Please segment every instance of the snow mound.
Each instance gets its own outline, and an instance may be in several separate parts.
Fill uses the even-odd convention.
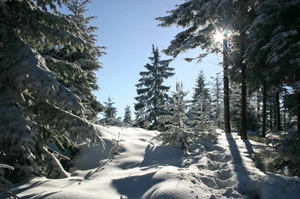
[[[206,133],[196,142],[193,152],[187,154],[180,150],[170,146],[164,146],[152,139],[160,132],[154,131],[149,131],[137,128],[113,127],[96,126],[105,143],[105,148],[101,145],[89,147],[82,145],[80,155],[75,158],[70,177],[64,179],[52,180],[44,178],[34,178],[16,187],[11,190],[21,198],[31,199],[36,198],[61,199],[65,198],[72,199],[121,199],[178,199],[205,198],[209,199],[226,198],[300,198],[300,179],[260,172],[255,166],[251,158],[254,152],[261,149],[263,145],[252,141],[242,140],[235,134],[225,134],[220,129],[213,133]]]

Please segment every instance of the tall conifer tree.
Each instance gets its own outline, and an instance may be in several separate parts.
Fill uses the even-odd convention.
[[[174,69],[169,67],[170,60],[160,60],[159,50],[152,45],[152,52],[153,56],[149,58],[152,64],[146,64],[145,67],[147,71],[140,72],[140,76],[143,76],[139,79],[139,83],[136,85],[137,89],[137,93],[139,96],[135,98],[138,102],[135,106],[135,110],[137,111],[142,109],[146,106],[147,107],[145,120],[151,123],[151,128],[155,129],[160,128],[158,119],[160,115],[164,114],[163,108],[166,104],[169,99],[168,92],[171,87],[163,85],[164,80],[174,75],[173,71]]]
[[[53,178],[66,177],[67,173],[63,171],[56,157],[51,153],[54,149],[48,150],[52,145],[56,146],[61,150],[56,153],[63,153],[68,156],[76,146],[78,140],[90,142],[96,142],[100,140],[95,129],[86,119],[86,109],[79,96],[67,81],[86,75],[82,69],[70,60],[50,53],[51,49],[68,49],[68,53],[83,52],[90,54],[95,54],[95,47],[84,37],[85,33],[69,18],[59,13],[56,8],[57,4],[68,1],[54,0],[29,1],[0,1],[0,39],[0,112],[1,116],[0,121],[0,158],[2,162],[15,168],[14,172],[6,172],[4,176],[14,182],[35,175],[43,175]],[[48,8],[53,12],[47,12]]]
[[[219,44],[214,41],[214,34],[224,31],[225,34],[231,28],[229,23],[231,15],[226,14],[232,10],[230,5],[231,1],[206,1],[188,0],[176,7],[176,9],[169,11],[170,15],[157,18],[161,23],[160,26],[167,27],[175,24],[185,29],[174,37],[169,46],[164,52],[169,55],[176,57],[181,52],[198,47],[206,51],[198,56],[197,59],[201,59],[209,53],[221,52]],[[223,44],[224,64],[224,96],[224,114],[225,132],[230,133],[229,100],[229,95],[228,68],[229,60],[227,54],[227,38]]]
[[[87,10],[86,8],[90,0],[71,0],[65,4],[71,13],[68,15],[71,20],[74,21],[83,33],[83,37],[85,41],[89,43],[91,48],[93,49],[92,53],[86,50],[78,50],[75,52],[71,53],[69,48],[65,48],[61,49],[59,53],[63,58],[75,64],[82,69],[82,75],[78,78],[70,81],[71,88],[75,88],[74,92],[79,95],[86,110],[85,114],[87,118],[91,121],[95,122],[97,119],[97,114],[104,110],[104,106],[98,101],[92,91],[99,89],[99,87],[97,84],[97,79],[94,71],[101,69],[101,67],[98,58],[106,52],[102,51],[106,48],[100,47],[96,45],[96,36],[94,34],[98,27],[89,26],[90,22],[96,17],[86,17]]]
[[[267,110],[267,104],[268,98],[267,94],[272,88],[272,87],[280,90],[282,86],[288,86],[292,88],[290,104],[288,106],[293,107],[293,114],[297,115],[298,115],[298,132],[300,127],[300,112],[297,113],[296,109],[300,110],[300,106],[299,103],[295,103],[297,98],[300,99],[299,83],[300,71],[299,51],[300,47],[299,40],[300,36],[299,25],[299,17],[300,1],[282,0],[264,0],[259,2],[255,8],[255,17],[249,29],[249,34],[248,38],[251,42],[247,45],[246,52],[246,60],[253,75],[257,77],[258,74],[261,74],[263,79],[262,83],[263,103],[263,130],[262,134],[264,137],[266,130]]]
[[[196,80],[196,84],[194,88],[193,101],[194,104],[198,104],[201,109],[202,112],[206,112],[209,108],[211,100],[209,88],[208,90],[206,80],[204,73],[201,69]]]
[[[196,84],[194,88],[194,93],[192,97],[192,104],[188,115],[190,120],[190,124],[196,128],[197,127],[201,131],[205,130],[209,127],[209,123],[211,112],[211,99],[209,90],[207,87],[205,76],[202,70],[201,69],[196,80]]]
[[[221,123],[223,120],[221,119],[223,115],[223,110],[221,106],[222,90],[222,86],[221,79],[219,73],[218,74],[217,72],[216,77],[211,77],[213,82],[211,82],[212,88],[211,96],[212,100],[212,111],[214,116],[213,116],[215,124],[219,127],[221,127]]]

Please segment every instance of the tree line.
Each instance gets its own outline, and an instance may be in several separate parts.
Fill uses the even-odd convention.
[[[175,91],[172,91],[170,86],[165,85],[165,80],[175,75],[174,69],[169,66],[172,60],[161,60],[160,51],[153,44],[152,49],[152,56],[149,57],[150,63],[145,64],[144,69],[146,70],[139,73],[140,77],[136,86],[137,96],[135,97],[134,112],[135,117],[134,120],[129,106],[126,106],[123,121],[121,118],[117,119],[117,109],[114,105],[113,99],[109,97],[107,102],[104,102],[106,110],[103,112],[104,118],[100,120],[100,124],[134,126],[153,130],[168,131],[169,127],[173,126],[188,127],[197,127],[198,129],[203,131],[213,127],[223,128],[223,123],[222,119],[223,111],[221,99],[223,95],[222,90],[221,78],[219,74],[216,74],[216,77],[211,77],[212,81],[208,85],[204,72],[200,70],[193,89],[191,99],[187,99],[188,92],[183,90],[183,83],[177,82],[176,85]]]
[[[259,130],[263,138],[269,130],[300,130],[300,97],[299,84],[300,64],[299,57],[300,43],[299,14],[300,1],[273,0],[223,1],[204,1],[190,0],[176,6],[167,16],[157,18],[160,27],[168,27],[174,25],[184,28],[182,32],[178,33],[170,43],[169,48],[162,50],[166,54],[175,58],[179,54],[193,48],[201,48],[205,52],[194,58],[187,58],[186,61],[200,60],[210,53],[223,53],[223,77],[218,80],[222,80],[223,89],[222,96],[218,96],[218,101],[222,101],[223,118],[221,122],[226,133],[237,130],[243,139],[247,139],[247,130]],[[156,58],[157,50],[153,48],[152,63],[145,66],[147,71],[139,73],[142,77],[137,85],[138,97],[134,98],[138,101],[135,105],[136,116],[143,127],[145,122],[146,128],[160,128],[155,126],[159,125],[158,115],[163,115],[163,109],[170,100],[168,96],[163,97],[170,88],[162,85],[162,80],[172,75],[172,71],[164,71],[163,64],[168,64],[170,60],[161,61]],[[222,34],[223,38],[221,42],[216,42],[213,37],[217,34]]]
[[[224,58],[223,62],[224,100],[224,116],[225,132],[230,133],[232,123],[236,123],[242,139],[247,139],[247,121],[255,119],[260,121],[261,135],[265,136],[268,129],[277,130],[283,130],[283,123],[286,129],[291,125],[299,131],[300,127],[300,93],[299,86],[300,62],[299,58],[300,48],[300,12],[300,0],[274,0],[222,1],[204,1],[190,0],[176,6],[167,16],[157,18],[161,27],[167,27],[174,25],[184,28],[182,32],[178,33],[164,52],[168,55],[175,57],[180,53],[197,47],[206,51],[195,59],[201,59],[208,53],[222,52]],[[220,31],[224,37],[221,48],[214,40],[214,35]],[[257,101],[255,115],[251,114],[252,101],[255,97]],[[236,112],[239,117],[229,113],[235,108],[230,100],[239,108]],[[234,91],[233,88],[240,88]]]

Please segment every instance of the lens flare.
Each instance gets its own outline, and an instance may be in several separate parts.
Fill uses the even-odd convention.
[[[224,38],[224,36],[223,32],[221,32],[217,31],[214,35],[214,38],[216,42],[222,43]]]

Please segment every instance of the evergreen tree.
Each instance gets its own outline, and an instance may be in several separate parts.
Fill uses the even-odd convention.
[[[292,117],[295,116],[297,117],[296,128],[299,133],[300,129],[300,125],[299,123],[300,117],[300,108],[298,104],[299,104],[300,98],[300,93],[299,88],[291,88],[293,89],[289,92],[288,92],[285,100],[286,108],[287,108],[289,113],[289,117],[290,119],[288,120],[291,127],[293,127],[293,121]]]
[[[232,37],[231,44],[232,42],[230,56],[233,61],[233,70],[239,75],[237,80],[240,84],[241,92],[241,96],[240,101],[241,99],[240,124],[240,135],[242,139],[247,139],[247,86],[248,88],[247,81],[247,64],[245,61],[245,54],[247,38],[247,31],[250,25],[251,19],[251,14],[255,12],[252,7],[252,1],[244,1],[240,0],[232,3],[233,9],[234,7],[233,13],[235,16],[233,17],[234,23],[231,30],[236,33]]]
[[[150,127],[150,123],[151,122],[147,121],[147,110],[151,107],[147,104],[146,103],[146,99],[145,95],[140,95],[136,97],[135,98],[137,102],[134,106],[135,110],[135,122],[134,126],[140,127],[141,128],[148,129]]]
[[[253,0],[245,1],[241,0],[233,1],[226,1],[222,0],[212,1],[206,1],[188,0],[170,11],[168,16],[157,18],[161,22],[160,26],[167,27],[174,24],[182,27],[186,29],[178,34],[165,51],[166,53],[175,57],[180,53],[192,48],[200,47],[208,52],[198,56],[199,60],[208,53],[218,51],[212,40],[212,35],[219,31],[226,36],[223,40],[224,74],[224,110],[225,132],[230,132],[229,117],[229,94],[228,70],[230,73],[230,80],[240,85],[240,111],[239,128],[242,139],[247,139],[247,117],[251,113],[249,103],[250,95],[255,93],[253,90],[262,91],[262,121],[263,131],[262,135],[265,135],[267,116],[267,110],[268,94],[271,89],[275,87],[278,91],[287,86],[293,90],[294,99],[299,99],[299,41],[299,12],[300,4],[299,0],[265,0],[259,1]],[[276,109],[270,109],[273,118],[276,118],[277,129],[281,129],[280,112],[280,101],[278,97],[278,93],[274,93],[274,103]],[[298,117],[297,125],[299,129],[300,108],[299,104],[294,104],[294,114]],[[289,103],[294,103],[293,99]]]
[[[104,118],[100,119],[99,122],[100,124],[105,125],[119,126],[123,126],[122,120],[119,118],[117,118],[117,109],[114,105],[115,103],[111,97],[109,97],[107,102],[104,102],[105,106],[105,110],[103,114]]]
[[[167,115],[163,115],[162,118],[165,122],[166,123],[168,128],[172,128],[174,126],[182,128],[186,127],[187,115],[187,111],[189,106],[190,101],[183,99],[187,96],[188,92],[184,92],[182,83],[177,82],[176,85],[176,92],[173,92],[173,94],[171,98],[170,97],[170,102],[166,105],[166,109]]]
[[[259,2],[255,8],[255,17],[249,29],[249,35],[248,37],[251,42],[247,45],[246,54],[246,59],[253,74],[264,74],[262,85],[263,99],[263,130],[262,135],[265,135],[266,121],[267,94],[274,86],[279,89],[283,86],[288,86],[294,88],[295,100],[299,94],[299,67],[300,63],[298,58],[300,48],[298,42],[300,37],[299,28],[299,15],[300,1],[291,1],[277,0],[273,1],[269,0],[264,0]],[[298,107],[299,111],[299,102],[290,106]],[[299,122],[300,115],[298,115],[298,124]]]
[[[146,107],[146,113],[145,120],[150,122],[150,128],[154,129],[158,129],[160,125],[158,120],[159,116],[163,115],[164,113],[163,107],[165,106],[169,98],[168,93],[167,93],[171,87],[163,85],[164,80],[174,75],[173,71],[174,69],[169,67],[170,60],[160,60],[159,50],[152,45],[152,50],[153,56],[148,58],[151,60],[151,64],[146,64],[145,67],[147,71],[140,72],[140,76],[143,76],[139,79],[139,83],[136,85],[137,89],[137,93],[139,96],[135,98],[138,102],[135,106],[136,111],[140,110]]]
[[[75,79],[84,75],[83,71],[75,64],[59,57],[54,58],[44,53],[49,49],[56,49],[68,48],[71,54],[81,50],[93,55],[95,48],[83,37],[84,33],[71,19],[59,13],[56,8],[56,3],[61,4],[60,0],[40,1],[1,1],[0,24],[0,68],[0,146],[0,158],[3,163],[13,166],[16,170],[5,172],[5,177],[14,182],[25,179],[31,176],[44,175],[51,178],[56,178],[68,176],[57,159],[70,160],[67,156],[71,156],[77,146],[77,141],[96,142],[100,141],[95,129],[86,119],[84,106],[80,98],[63,79]],[[54,157],[52,145],[60,149],[56,154],[65,153]],[[51,65],[47,60],[55,60]],[[54,70],[55,66],[60,70]],[[46,10],[51,8],[52,12]]]
[[[211,111],[211,98],[209,93],[209,89],[206,87],[207,85],[205,81],[205,76],[202,70],[200,70],[199,74],[196,80],[196,84],[194,90],[191,109],[189,111],[189,116],[190,124],[195,128],[198,130],[204,131],[204,130],[208,129],[210,123]]]
[[[222,86],[221,79],[219,75],[217,72],[216,77],[211,77],[213,81],[212,83],[211,81],[212,89],[211,95],[212,101],[211,99],[212,105],[212,109],[213,119],[215,123],[218,127],[219,127],[223,126],[221,125],[223,116],[223,110],[221,105],[222,93]]]
[[[109,97],[107,102],[104,102],[105,106],[105,108],[104,115],[106,119],[116,119],[117,112],[117,108],[115,107],[114,106],[115,102],[112,101],[114,100],[110,97]]]
[[[155,138],[162,141],[165,144],[170,144],[176,147],[181,149],[188,150],[193,138],[193,132],[191,128],[186,124],[188,119],[187,116],[187,112],[189,105],[190,101],[183,99],[187,96],[188,92],[184,92],[183,89],[182,82],[181,84],[177,82],[176,85],[176,92],[173,92],[170,102],[166,107],[167,115],[160,116],[160,118],[166,125],[166,129],[167,131],[162,133]]]
[[[123,123],[130,126],[133,124],[131,113],[130,106],[126,106],[124,116]]]
[[[197,59],[201,59],[209,53],[215,53],[221,51],[219,44],[214,41],[214,34],[223,31],[225,35],[230,29],[231,27],[229,23],[231,14],[227,14],[232,10],[231,5],[231,1],[208,1],[188,0],[176,7],[176,9],[169,11],[170,15],[168,16],[156,18],[161,22],[160,26],[167,27],[174,24],[185,28],[185,30],[176,35],[174,40],[172,40],[168,48],[164,52],[169,55],[176,57],[180,53],[193,48],[199,47],[207,52],[198,55]],[[224,116],[225,132],[230,134],[231,130],[230,126],[229,103],[229,86],[228,67],[229,63],[227,38],[223,40],[224,74],[224,96]]]
[[[91,54],[91,50],[83,50],[78,49],[74,52],[69,51],[72,46],[68,46],[61,49],[52,49],[47,51],[52,57],[52,60],[46,59],[50,66],[53,61],[55,62],[53,69],[58,73],[60,73],[60,68],[56,66],[57,61],[53,57],[63,59],[76,65],[81,71],[81,75],[74,79],[70,79],[60,74],[61,79],[66,85],[78,95],[79,95],[86,110],[85,115],[88,120],[94,122],[97,120],[97,114],[104,110],[104,106],[98,101],[92,91],[99,89],[97,83],[97,79],[95,74],[95,70],[102,69],[98,61],[98,57],[105,53],[101,50],[105,47],[100,47],[96,46],[96,37],[93,33],[97,30],[97,28],[89,25],[90,21],[96,17],[86,17],[83,15],[87,12],[86,8],[87,4],[91,2],[90,0],[71,0],[65,3],[68,9],[72,13],[67,16],[73,21],[74,21],[83,33],[82,37],[90,44],[89,48],[93,49]]]
[[[231,105],[230,114],[232,115],[231,119],[232,125],[232,129],[234,129],[236,131],[240,131],[241,125],[240,114],[241,116],[241,92],[240,85],[233,81],[232,81],[230,85],[230,99]]]
[[[223,95],[224,113],[224,129],[225,133],[231,133],[231,125],[230,106],[230,89],[229,84],[230,86],[229,77],[229,65],[230,67],[229,59],[230,61],[229,54],[229,50],[228,39],[224,37],[223,42],[223,84]],[[226,34],[225,37],[227,34],[226,32]]]
[[[209,110],[211,101],[210,93],[208,88],[207,87],[205,76],[202,70],[201,69],[196,80],[196,84],[194,89],[193,100],[194,105],[200,107],[200,111],[202,112],[206,112]]]

